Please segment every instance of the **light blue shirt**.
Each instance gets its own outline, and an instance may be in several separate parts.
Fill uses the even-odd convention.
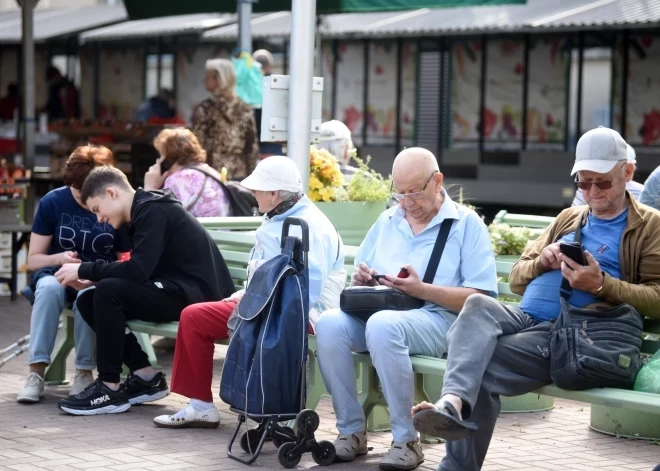
[[[642,203],[654,208],[660,210],[660,165],[652,172],[644,184],[644,189],[641,194],[639,201]]]
[[[332,270],[343,270],[345,253],[343,243],[332,223],[328,219],[307,196],[303,196],[301,200],[286,212],[269,219],[266,215],[262,224],[256,231],[257,242],[250,255],[252,263],[256,261],[256,266],[280,254],[283,222],[286,218],[291,216],[305,220],[309,227],[309,252],[308,257],[309,279],[309,302],[310,309],[315,308],[322,312],[326,308],[317,304],[328,276]],[[300,226],[290,226],[289,234],[302,238]]]
[[[396,276],[402,266],[411,265],[419,275],[423,279],[442,222],[447,218],[456,220],[452,225],[433,283],[438,286],[471,288],[486,291],[493,297],[497,297],[497,277],[494,257],[487,228],[478,215],[466,206],[455,204],[443,190],[445,200],[439,212],[419,234],[415,235],[406,219],[404,210],[398,205],[385,211],[371,228],[360,246],[355,261],[357,267],[362,262],[380,274],[388,274]],[[454,313],[438,305],[427,302],[423,309],[443,314]]]
[[[627,223],[628,209],[612,220],[600,219],[591,214],[588,215],[586,223],[582,229],[582,243],[585,249],[599,262],[601,269],[614,278],[621,279],[619,251],[623,232]],[[557,269],[542,274],[533,280],[526,288],[520,306],[523,312],[540,322],[556,319],[560,312],[560,288],[563,278],[561,270]],[[568,303],[579,308],[597,302],[597,298],[588,292],[572,289],[571,294],[568,299]],[[560,237],[559,242],[573,242],[575,230]]]

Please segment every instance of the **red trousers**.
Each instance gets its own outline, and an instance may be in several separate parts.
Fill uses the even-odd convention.
[[[227,322],[233,310],[237,303],[233,301],[219,301],[214,302],[194,304],[185,308],[181,314],[176,341],[172,380],[170,387],[171,391],[187,397],[207,402],[213,402],[212,388],[214,344],[216,340],[228,338]]]
[[[207,402],[213,402],[212,388],[214,344],[216,340],[228,338],[227,322],[237,302],[231,301],[214,302],[194,304],[185,308],[181,314],[176,341],[172,380],[170,386],[171,391],[184,396]],[[315,332],[310,324],[309,329],[310,335]]]

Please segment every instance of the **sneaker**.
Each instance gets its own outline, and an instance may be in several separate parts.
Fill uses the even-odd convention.
[[[92,372],[88,370],[76,370],[76,373],[72,380],[70,389],[69,396],[75,396],[83,391],[90,385],[94,382],[94,378]]]
[[[419,440],[408,442],[393,442],[389,451],[382,459],[379,466],[381,470],[387,471],[410,470],[414,469],[424,462],[424,456]]]
[[[77,415],[89,415],[112,414],[124,412],[128,410],[131,406],[129,402],[126,386],[122,384],[116,392],[107,386],[99,379],[98,379],[76,396],[72,396],[61,400],[58,405],[61,410],[70,414]]]
[[[220,415],[215,407],[199,412],[195,410],[192,406],[188,405],[183,411],[174,415],[162,415],[153,419],[153,423],[158,427],[169,428],[185,428],[189,427],[214,429],[218,427],[220,423]]]
[[[365,430],[352,435],[340,434],[334,443],[336,454],[336,459],[340,461],[352,461],[358,456],[366,455],[368,451],[367,442],[367,435]]]
[[[151,381],[146,381],[134,374],[130,373],[125,383],[127,390],[130,404],[135,405],[155,401],[163,398],[169,395],[170,393],[165,377],[164,373],[158,372]]]
[[[20,391],[17,397],[17,402],[22,403],[34,403],[39,402],[40,398],[44,396],[44,381],[37,373],[33,372],[28,375],[23,386]]]

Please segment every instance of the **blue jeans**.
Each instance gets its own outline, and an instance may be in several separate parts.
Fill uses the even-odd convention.
[[[66,299],[65,288],[61,286],[54,276],[43,276],[37,283],[30,327],[29,364],[42,363],[50,364],[52,351],[53,353],[61,313],[66,306]],[[73,310],[75,315],[74,319],[75,361],[76,369],[87,370],[92,370],[96,367],[95,356],[95,334],[82,318],[74,301]]]
[[[334,410],[337,418],[337,428],[340,434],[354,434],[367,429],[363,410],[358,401],[355,371],[351,352],[369,352],[381,383],[384,396],[389,407],[393,438],[397,442],[409,442],[415,440],[418,435],[413,426],[411,415],[414,397],[413,369],[409,355],[422,355],[440,357],[446,352],[447,346],[445,336],[456,316],[446,312],[442,314],[421,309],[406,311],[382,311],[373,315],[365,323],[337,309],[324,312],[316,326],[316,337],[320,370],[325,384],[332,397]]]

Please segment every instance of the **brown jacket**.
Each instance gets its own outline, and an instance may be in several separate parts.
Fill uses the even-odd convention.
[[[199,104],[195,113],[192,130],[207,153],[207,163],[219,172],[223,166],[228,169],[228,179],[241,179],[247,177],[254,169],[259,152],[254,114],[253,109],[237,97],[214,96]]]
[[[636,201],[626,191],[629,204],[627,222],[620,247],[619,257],[621,265],[622,281],[606,274],[603,287],[597,298],[613,305],[627,303],[633,306],[644,316],[660,319],[660,212]],[[550,270],[541,263],[540,254],[545,247],[555,242],[564,235],[575,230],[581,214],[589,211],[585,205],[566,209],[560,213],[556,219],[523,254],[518,262],[513,266],[509,280],[511,291],[521,296],[530,282],[540,275]]]

